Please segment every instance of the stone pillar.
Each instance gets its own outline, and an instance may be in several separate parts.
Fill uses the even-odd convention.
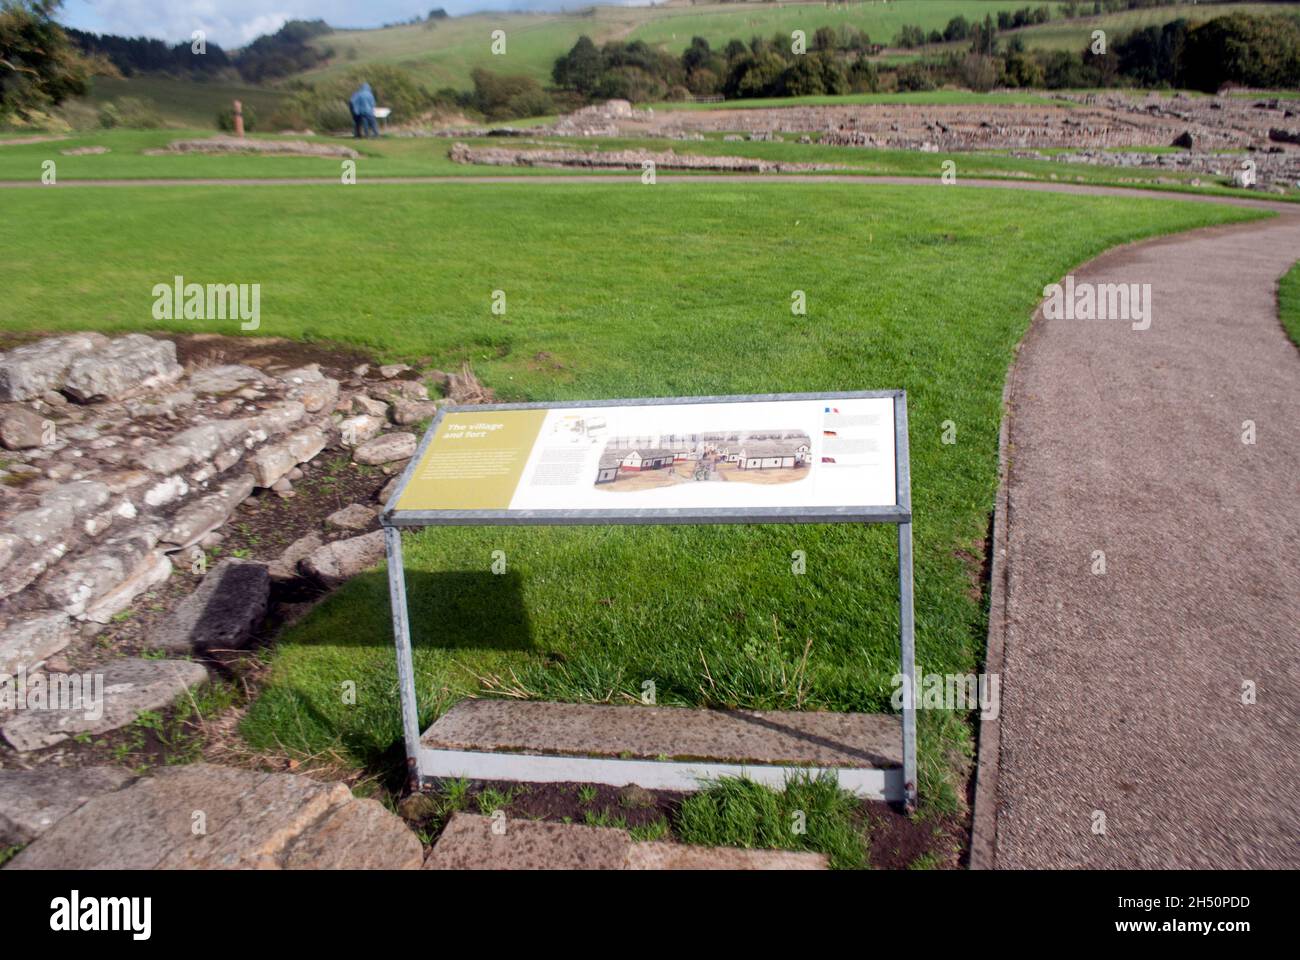
[[[240,100],[233,100],[234,126],[235,137],[243,139],[244,135],[244,124],[242,110],[242,104]]]

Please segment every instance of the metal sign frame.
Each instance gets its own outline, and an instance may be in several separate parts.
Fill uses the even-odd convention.
[[[384,532],[404,737],[411,787],[418,790],[425,778],[420,766],[420,732],[401,541],[401,528],[454,525],[531,525],[761,523],[892,523],[898,526],[898,553],[900,664],[906,690],[902,709],[903,805],[914,809],[917,797],[917,753],[915,702],[915,639],[911,492],[906,391],[900,390],[712,396],[475,405],[440,409],[406,467],[380,518]],[[446,414],[536,409],[559,409],[779,401],[815,401],[892,398],[894,404],[895,504],[888,506],[831,507],[649,508],[558,510],[396,510],[396,506]]]

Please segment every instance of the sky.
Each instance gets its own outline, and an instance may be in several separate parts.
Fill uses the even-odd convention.
[[[431,8],[442,7],[451,15],[488,10],[556,10],[590,5],[590,0],[507,0],[335,0],[65,0],[57,19],[66,25],[93,32],[158,38],[171,42],[188,41],[195,30],[205,30],[207,39],[227,48],[241,46],[260,35],[273,32],[289,19],[324,19],[334,27],[372,27],[426,15]]]

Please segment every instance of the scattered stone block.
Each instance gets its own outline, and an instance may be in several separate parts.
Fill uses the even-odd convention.
[[[107,338],[97,333],[46,339],[16,348],[0,355],[0,401],[21,401],[39,398],[47,391],[58,390],[63,386],[65,378],[75,359],[98,349],[107,342]]]
[[[413,433],[395,432],[372,439],[360,445],[354,450],[353,457],[355,462],[366,465],[379,465],[410,458],[415,452],[418,440]]]
[[[367,415],[372,417],[383,418],[387,416],[389,406],[386,402],[363,395],[358,395],[352,398],[351,411],[355,414]]]
[[[0,443],[5,449],[18,450],[40,447],[45,441],[46,437],[45,424],[47,420],[26,406],[14,405],[4,409],[0,416]]]
[[[386,483],[377,496],[378,502],[382,505],[386,505],[398,488],[401,479],[401,475],[396,475]]]
[[[160,770],[121,789],[95,797],[54,824],[13,859],[6,869],[342,869],[417,869],[423,852],[419,841],[403,822],[374,800],[354,798],[344,784],[324,783],[292,774],[271,774],[199,763]],[[204,813],[207,832],[196,836],[192,828],[195,810]]]
[[[339,425],[341,443],[346,446],[355,447],[369,440],[379,434],[384,425],[384,420],[377,416],[363,414],[342,420]]]
[[[20,669],[30,669],[65,648],[74,636],[69,616],[61,610],[41,610],[36,612],[16,615],[0,628],[0,674],[16,675]]]
[[[74,481],[62,484],[42,494],[39,502],[42,507],[55,508],[65,505],[72,510],[74,519],[80,519],[91,514],[109,502],[111,495],[109,488],[103,483],[94,481]]]
[[[306,383],[291,390],[289,396],[293,399],[302,402],[307,413],[315,413],[327,408],[332,408],[339,398],[339,381],[329,378],[325,378]]]
[[[436,415],[438,408],[436,401],[413,401],[398,399],[393,402],[389,412],[392,422],[397,425],[407,425],[431,418]]]
[[[0,600],[26,587],[69,551],[74,542],[75,524],[76,517],[72,508],[66,503],[51,507],[39,507],[24,511],[10,518],[7,529],[7,535],[16,539],[19,545],[12,548],[12,559],[0,569]]]
[[[173,567],[165,552],[158,550],[151,552],[132,572],[130,576],[88,605],[81,619],[102,624],[108,624],[114,616],[129,607],[136,597],[161,584],[170,577]]]
[[[134,779],[134,775],[125,769],[105,766],[70,768],[45,766],[30,770],[0,770],[0,845],[30,843],[60,820],[93,798],[120,788]]]
[[[429,400],[427,387],[422,382],[411,380],[399,380],[377,385],[371,392],[372,396],[389,401],[403,400],[414,401],[425,401]]]
[[[352,504],[329,515],[325,520],[326,526],[338,529],[352,531],[362,531],[375,525],[377,515],[373,507],[369,507],[361,504]]]
[[[110,341],[90,354],[78,356],[73,360],[63,384],[63,391],[82,404],[102,400],[117,400],[158,388],[179,378],[184,372],[177,362],[175,345],[170,341],[154,339],[140,334],[129,334]]]
[[[255,483],[260,487],[269,487],[282,478],[298,464],[311,459],[323,450],[326,444],[326,437],[320,429],[313,426],[293,433],[282,441],[262,448],[251,457],[249,463]]]
[[[265,617],[270,596],[270,578],[266,564],[224,558],[206,573],[197,589],[177,605],[161,628],[150,638],[153,645],[165,651],[181,653],[241,649],[248,644]]]
[[[277,560],[268,565],[268,572],[272,580],[285,581],[295,579],[299,576],[298,570],[299,562],[323,546],[324,541],[318,533],[312,532],[294,541],[287,547]]]
[[[247,383],[264,383],[268,379],[261,371],[246,365],[234,364],[201,368],[191,373],[188,382],[189,389],[197,393],[206,394],[223,394],[230,393],[242,388]]]
[[[297,385],[322,381],[324,376],[318,363],[312,363],[301,367],[292,369],[280,375],[280,379],[290,384]]]
[[[230,515],[252,492],[255,486],[253,475],[245,474],[226,483],[217,491],[181,507],[174,517],[171,527],[160,540],[160,544],[167,550],[182,549],[198,542],[226,522]]]
[[[95,550],[83,555],[45,579],[41,587],[42,593],[51,606],[76,617],[84,615],[90,605],[119,586],[129,581],[152,561],[152,552],[163,529],[163,520],[138,524],[133,528],[111,537]]]
[[[385,554],[384,532],[380,530],[364,535],[329,543],[313,552],[300,562],[300,567],[306,575],[327,587],[336,587],[348,579],[378,563]]]
[[[9,744],[21,752],[48,747],[82,733],[94,735],[116,729],[131,722],[144,711],[163,709],[188,690],[207,681],[207,671],[201,664],[190,661],[123,659],[108,664],[89,672],[103,676],[103,701],[98,709],[18,711],[0,726],[0,733]]]

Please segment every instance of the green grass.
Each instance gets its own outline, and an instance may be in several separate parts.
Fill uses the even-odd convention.
[[[833,869],[861,869],[868,866],[869,846],[861,815],[861,804],[853,795],[838,788],[833,778],[804,777],[790,779],[780,791],[746,780],[728,778],[717,781],[684,800],[675,818],[676,833],[681,842],[698,845],[826,853]]]
[[[1279,286],[1279,316],[1284,327],[1293,341],[1300,347],[1300,261],[1281,279]]]
[[[567,149],[614,150],[639,148],[654,151],[672,149],[682,154],[742,156],[782,162],[826,163],[846,168],[837,172],[848,175],[938,177],[945,160],[954,160],[960,177],[1062,180],[1095,185],[1118,185],[1260,198],[1260,193],[1232,188],[1226,178],[1201,177],[1202,187],[1190,187],[1193,174],[1155,169],[1113,168],[1009,157],[1003,152],[943,153],[802,144],[794,142],[726,142],[722,133],[711,133],[706,140],[672,142],[650,139],[543,139],[542,144]],[[44,160],[55,160],[60,181],[112,179],[171,178],[175,179],[338,178],[342,167],[338,159],[250,156],[144,155],[182,136],[204,134],[179,131],[129,131],[114,130],[53,141],[0,145],[0,181],[36,181],[40,177]],[[446,157],[453,141],[442,139],[386,138],[361,144],[357,172],[360,182],[391,177],[510,175],[514,176],[591,175],[591,170],[562,170],[534,167],[505,168],[455,164]],[[88,145],[109,146],[108,154],[65,157],[60,151]],[[510,143],[494,138],[465,138],[472,145],[500,147]],[[601,175],[626,178],[639,175],[625,171],[604,171]],[[317,137],[316,142],[354,143]],[[1298,190],[1283,199],[1300,199]]]
[[[610,184],[390,186],[382,193],[322,186],[20,191],[6,194],[0,239],[7,261],[6,305],[0,328],[152,330],[151,287],[179,273],[196,282],[260,282],[263,335],[339,340],[369,348],[388,360],[426,358],[445,367],[467,360],[504,399],[558,399],[904,387],[909,392],[915,513],[918,656],[921,671],[969,672],[983,655],[984,615],[971,586],[996,487],[997,436],[1003,375],[1044,285],[1102,250],[1140,237],[1260,215],[1220,205],[918,187],[667,182],[651,187],[628,181]],[[443,529],[408,538],[407,565],[422,724],[468,693],[506,689],[532,696],[629,702],[653,679],[660,703],[761,708],[887,709],[898,650],[893,530],[845,526]],[[275,648],[266,691],[250,710],[243,729],[255,746],[313,752],[335,747],[362,764],[383,765],[400,736],[385,581],[376,570],[355,578],[289,631]],[[922,718],[922,787],[932,802],[954,803],[951,760],[971,746],[963,719],[927,710]],[[237,325],[176,321],[170,330],[237,333]],[[790,316],[790,291],[807,291],[808,317]],[[337,692],[343,680],[357,681],[357,704],[342,704]],[[492,290],[508,291],[507,315],[490,313]],[[492,550],[507,552],[507,574],[490,574]],[[793,550],[807,552],[807,574],[790,574]],[[940,444],[941,423],[957,423],[958,444]]]

